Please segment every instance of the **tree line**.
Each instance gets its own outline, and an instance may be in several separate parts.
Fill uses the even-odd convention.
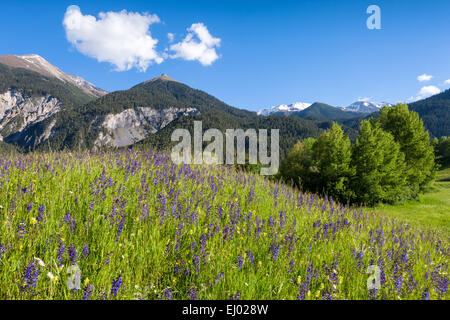
[[[380,112],[380,116],[375,119],[369,119],[361,122],[356,140],[353,144],[339,124],[333,123],[332,127],[317,138],[308,138],[296,143],[280,166],[279,176],[287,182],[292,182],[303,190],[327,195],[344,203],[365,204],[371,206],[381,202],[390,203],[415,198],[428,186],[434,181],[437,168],[433,146],[430,142],[430,137],[417,113],[409,110],[407,104],[399,104],[393,107],[384,107]]]

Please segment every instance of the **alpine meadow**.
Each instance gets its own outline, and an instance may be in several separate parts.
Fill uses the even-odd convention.
[[[382,2],[368,6],[364,1],[299,1],[280,4],[264,1],[260,3],[165,1],[92,2],[80,0],[73,6],[44,0],[39,6],[28,1],[0,3],[0,82],[0,300],[172,300],[181,300],[186,311],[201,310],[212,317],[223,311],[214,304],[226,300],[252,301],[253,309],[269,314],[279,300],[287,300],[296,311],[308,304],[297,300],[449,300],[450,224],[450,47],[441,40],[450,30],[448,1],[427,2],[414,0],[405,20],[398,6]],[[185,315],[174,301],[161,303],[180,316]],[[16,24],[17,12],[24,12],[23,25]],[[410,23],[425,20],[428,30]],[[190,304],[189,300],[208,300],[210,304]],[[13,34],[6,30],[11,25],[18,25]],[[31,38],[29,28],[36,28],[36,35]]]

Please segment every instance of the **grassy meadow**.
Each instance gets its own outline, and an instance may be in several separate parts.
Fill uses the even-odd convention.
[[[409,200],[397,205],[380,205],[374,208],[368,208],[364,210],[367,212],[374,212],[383,217],[392,217],[408,223],[422,229],[430,229],[439,233],[443,238],[450,239],[450,167],[438,171],[435,184],[424,194],[420,194],[418,200]]]
[[[0,299],[449,299],[448,285],[449,241],[432,230],[424,230],[385,215],[367,213],[360,209],[346,207],[329,199],[301,192],[259,176],[221,167],[191,166],[174,166],[166,154],[149,151],[130,150],[98,153],[53,153],[4,156],[0,160]],[[371,264],[379,267],[379,289],[369,289],[367,269]],[[448,198],[444,183],[435,190],[444,194]]]

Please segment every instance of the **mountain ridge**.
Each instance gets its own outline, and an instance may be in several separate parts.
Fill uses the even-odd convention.
[[[55,78],[61,81],[73,84],[81,89],[89,95],[96,97],[100,97],[108,93],[105,90],[101,89],[79,76],[67,74],[65,73],[42,57],[36,54],[21,55],[23,56],[11,55],[6,55],[0,56],[0,63],[8,66],[12,68],[21,68],[36,72],[50,78]]]
[[[51,149],[56,150],[79,148],[118,147],[125,147],[137,144],[151,147],[169,148],[171,144],[171,132],[178,128],[193,129],[193,120],[202,120],[204,130],[214,128],[225,130],[230,128],[255,129],[280,129],[280,149],[283,157],[298,140],[309,137],[316,137],[322,132],[330,127],[333,121],[339,122],[351,139],[355,139],[360,120],[377,114],[343,109],[320,102],[311,104],[303,102],[276,106],[266,109],[278,112],[257,113],[233,107],[201,90],[195,89],[164,74],[155,77],[138,84],[129,89],[112,92],[96,97],[87,93],[80,87],[97,88],[78,76],[63,74],[72,80],[61,81],[60,69],[45,68],[39,72],[31,70],[40,66],[28,61],[43,61],[35,56],[25,56],[25,58],[9,55],[14,61],[9,63],[17,67],[7,66],[0,61],[0,95],[4,95],[0,103],[0,108],[3,115],[0,119],[0,138],[26,151]],[[425,117],[424,122],[430,124],[430,118],[441,123],[440,133],[445,134],[448,130],[448,125],[442,122],[449,118],[447,105],[450,99],[446,94],[437,98],[412,104],[412,109],[416,108],[421,116],[427,109],[429,114]],[[439,119],[433,118],[430,112],[434,107],[424,107],[423,104],[433,103],[437,100],[441,101],[442,106]],[[24,69],[17,61],[23,64],[29,63]]]

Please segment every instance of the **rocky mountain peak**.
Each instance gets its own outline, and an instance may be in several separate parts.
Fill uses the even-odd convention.
[[[144,82],[144,84],[152,82],[159,80],[163,81],[167,81],[178,82],[178,81],[168,76],[168,75],[164,73],[159,76],[153,78]]]

